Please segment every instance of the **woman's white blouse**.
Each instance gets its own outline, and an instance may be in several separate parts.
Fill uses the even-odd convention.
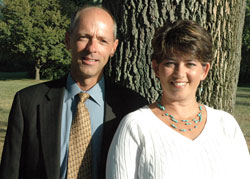
[[[195,140],[191,140],[180,134],[157,118],[147,106],[125,116],[118,128],[111,144],[107,160],[106,177],[108,179],[198,179],[250,179],[250,161],[249,152],[243,135],[235,119],[229,114],[220,110],[216,110],[206,106],[207,114],[207,122],[201,134]]]

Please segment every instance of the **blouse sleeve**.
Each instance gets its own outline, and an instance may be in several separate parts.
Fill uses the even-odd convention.
[[[243,179],[244,178],[250,178],[250,170],[249,172],[250,166],[250,157],[248,147],[246,141],[242,132],[238,124],[234,125],[236,126],[233,134],[234,138],[234,145],[232,145],[234,148],[235,158],[239,160],[239,161],[235,163],[237,163],[242,167],[239,167],[239,175],[238,177]]]
[[[224,133],[227,135],[231,142],[231,146],[227,150],[231,151],[232,156],[231,154],[232,163],[233,161],[235,167],[234,170],[236,170],[237,176],[235,176],[235,178],[239,178],[246,179],[250,178],[250,171],[249,173],[250,165],[250,157],[248,147],[246,141],[242,132],[239,125],[236,120],[233,116],[227,113],[224,113]]]
[[[137,174],[138,174],[137,168],[140,156],[140,141],[139,132],[140,134],[139,126],[136,122],[136,120],[134,120],[136,117],[130,114],[126,116],[125,116],[121,123],[120,124],[116,132],[110,147],[107,160],[106,173],[106,178],[111,179],[133,179],[138,178]]]

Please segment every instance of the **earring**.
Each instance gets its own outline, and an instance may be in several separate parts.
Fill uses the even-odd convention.
[[[203,92],[203,87],[202,80],[199,85],[200,94],[201,93]]]

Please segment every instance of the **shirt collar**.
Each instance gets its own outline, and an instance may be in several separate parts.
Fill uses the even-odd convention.
[[[67,78],[67,82],[65,94],[65,101],[69,100],[70,99],[76,97],[74,96],[81,92],[86,92],[90,95],[91,99],[97,103],[97,104],[102,105],[104,103],[105,85],[105,81],[103,75],[101,79],[102,80],[99,80],[97,84],[92,87],[92,88],[87,91],[85,91],[81,90],[74,80],[72,78],[70,74],[69,74]]]

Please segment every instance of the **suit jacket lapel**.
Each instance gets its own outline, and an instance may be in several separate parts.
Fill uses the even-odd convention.
[[[105,82],[105,97],[104,114],[103,133],[102,151],[101,168],[100,174],[100,178],[106,178],[105,175],[106,163],[107,155],[110,143],[113,136],[109,134],[111,133],[112,135],[113,127],[113,122],[116,117],[116,116],[112,109],[112,103],[110,99],[112,92],[112,88],[110,88],[110,85],[108,81],[106,79]]]
[[[45,94],[44,102],[40,104],[39,108],[40,116],[39,120],[41,133],[41,143],[44,159],[45,164],[45,168],[48,178],[59,178],[60,174],[60,146],[61,124],[61,118],[63,101],[64,91],[64,86],[54,87],[55,86],[50,87],[48,84],[49,89],[46,95]]]

